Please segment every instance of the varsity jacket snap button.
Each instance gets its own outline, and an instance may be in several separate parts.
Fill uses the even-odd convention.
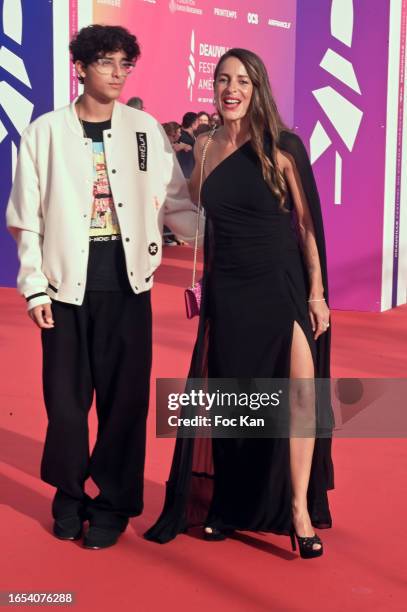
[[[112,169],[112,173],[115,174],[116,172],[116,170],[114,169]]]
[[[126,242],[129,242],[130,240],[127,236],[125,239]]]
[[[157,254],[158,250],[158,245],[155,243],[150,243],[148,247],[148,251],[150,255],[154,255]]]

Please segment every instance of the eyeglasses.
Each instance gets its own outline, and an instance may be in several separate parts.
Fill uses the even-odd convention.
[[[109,58],[97,58],[93,63],[96,70],[98,72],[101,74],[111,74],[115,66],[114,60]],[[128,76],[133,70],[135,66],[134,62],[126,61],[120,61],[120,73],[125,76]]]

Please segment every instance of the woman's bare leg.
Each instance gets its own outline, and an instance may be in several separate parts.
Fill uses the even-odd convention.
[[[310,475],[313,452],[315,444],[315,420],[314,365],[311,352],[305,335],[299,324],[295,321],[294,326],[291,353],[290,379],[310,379],[290,383],[290,400],[291,432],[297,436],[290,437],[290,453],[291,475],[293,494],[292,499],[293,521],[296,532],[299,536],[308,537],[313,536],[315,532],[312,526],[307,505],[307,493]],[[314,543],[313,549],[320,549],[322,545]],[[303,437],[307,434],[311,437]]]

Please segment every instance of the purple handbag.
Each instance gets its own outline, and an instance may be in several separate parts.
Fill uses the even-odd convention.
[[[204,166],[208,145],[216,129],[217,128],[213,128],[209,135],[208,139],[205,144],[202,155],[198,203],[197,220],[197,224],[195,238],[192,283],[185,291],[185,297],[186,315],[188,319],[192,318],[199,315],[202,295],[202,279],[196,282],[195,278],[196,276],[197,250],[199,231],[199,227],[201,208],[201,191],[202,187]]]
[[[200,279],[194,286],[190,287],[185,290],[185,299],[186,313],[188,320],[195,316],[199,315],[201,302],[202,292],[202,279]]]

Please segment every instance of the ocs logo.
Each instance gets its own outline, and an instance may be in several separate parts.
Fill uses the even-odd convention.
[[[259,15],[256,13],[248,13],[247,16],[248,22],[249,24],[258,25],[259,23]]]

